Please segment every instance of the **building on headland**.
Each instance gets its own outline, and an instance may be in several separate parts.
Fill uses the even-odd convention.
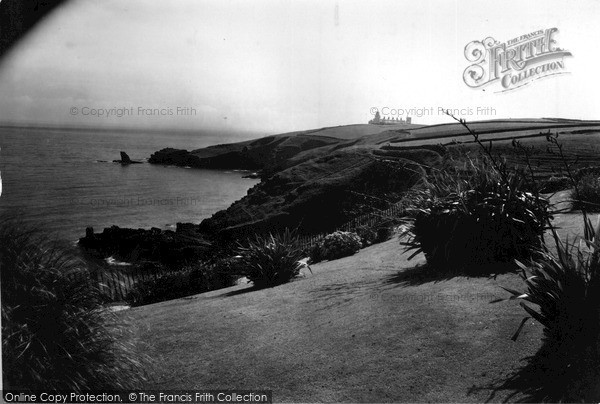
[[[412,124],[412,118],[408,116],[407,117],[405,121],[402,117],[400,118],[386,118],[388,117],[381,118],[379,111],[377,111],[373,119],[368,122],[369,124],[384,125],[408,124]]]

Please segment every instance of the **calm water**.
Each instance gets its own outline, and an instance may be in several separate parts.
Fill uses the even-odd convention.
[[[173,228],[177,222],[199,222],[244,196],[257,180],[242,178],[243,172],[191,169],[144,164],[126,165],[98,161],[119,159],[119,151],[126,151],[133,160],[145,160],[153,152],[167,146],[191,150],[213,144],[242,140],[233,134],[227,135],[206,133],[196,134],[187,133],[119,132],[76,130],[0,128],[0,169],[2,181],[2,193],[0,197],[0,212],[17,212],[26,222],[35,223],[37,227],[65,239],[75,240],[84,235],[86,226],[92,226],[97,231],[114,224],[124,227],[148,227]]]

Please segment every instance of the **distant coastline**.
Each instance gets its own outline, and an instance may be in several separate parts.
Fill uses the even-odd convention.
[[[257,171],[262,180],[251,188],[243,198],[199,222],[178,224],[179,232],[215,240],[247,237],[256,232],[277,231],[287,227],[309,234],[332,229],[359,214],[375,208],[385,209],[385,202],[378,206],[372,202],[366,205],[359,199],[361,194],[371,195],[377,200],[393,202],[399,200],[415,180],[410,173],[418,173],[441,161],[447,147],[460,144],[468,145],[474,142],[459,123],[424,126],[404,123],[396,125],[377,125],[363,124],[334,127],[270,136],[243,142],[216,145],[190,151],[183,149],[162,149],[153,153],[149,160],[150,165],[174,166],[216,169],[248,169]],[[478,132],[482,141],[510,142],[515,137],[527,140],[544,139],[549,130],[563,135],[584,136],[588,133],[600,133],[600,121],[588,121],[544,118],[540,119],[490,120],[471,122],[469,126]],[[592,160],[582,160],[580,164],[593,164]]]

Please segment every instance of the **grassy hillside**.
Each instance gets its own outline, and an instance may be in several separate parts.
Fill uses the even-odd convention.
[[[344,140],[355,139],[380,133],[391,130],[402,130],[417,129],[422,127],[425,125],[409,124],[379,125],[365,124],[355,124],[353,125],[344,125],[333,127],[329,127],[313,130],[287,133],[279,136],[304,135],[314,135],[331,137]]]
[[[579,284],[558,280],[557,290],[567,290],[563,301],[539,289],[546,309],[571,307],[551,325],[534,315],[546,328],[543,338],[541,324],[525,317],[517,301],[507,299],[509,290],[523,291],[523,280],[506,266],[486,266],[486,275],[470,277],[452,270],[463,261],[437,268],[420,254],[410,263],[395,239],[360,250],[357,255],[315,265],[299,279],[277,287],[257,290],[246,284],[128,311],[125,315],[136,323],[138,338],[148,341],[150,353],[163,365],[151,385],[166,389],[233,387],[243,389],[273,389],[275,400],[285,402],[358,401],[381,402],[419,402],[543,401],[547,394],[564,394],[568,397],[600,397],[597,373],[578,373],[580,360],[590,358],[595,372],[598,358],[586,355],[598,346],[578,343],[587,339],[558,338],[564,347],[584,347],[582,356],[566,356],[572,362],[548,362],[549,352],[564,353],[561,349],[548,350],[549,327],[580,335],[597,332],[594,293],[580,293]],[[463,164],[466,155],[477,157],[482,150],[471,135],[462,135],[457,125],[439,125],[435,128],[392,129],[353,139],[347,139],[307,148],[272,165],[260,184],[251,189],[246,197],[201,223],[200,230],[246,236],[256,231],[299,226],[302,232],[320,231],[357,214],[358,209],[378,207],[372,201],[399,198],[430,170]],[[509,163],[523,165],[524,149],[537,176],[559,175],[565,158],[574,168],[597,164],[600,129],[599,123],[549,119],[474,123],[471,127]],[[582,216],[563,212],[552,219],[562,239],[582,234]],[[260,139],[250,146],[277,149],[287,141],[301,148],[305,134]],[[554,209],[571,204],[569,189],[552,195],[550,203]],[[454,227],[457,231],[435,227],[434,238],[465,232],[465,227]],[[561,150],[547,140],[548,133],[560,133]],[[516,343],[510,339],[520,323],[525,325]],[[494,236],[510,234],[498,227],[491,227]],[[500,181],[491,177],[487,183],[494,189]],[[494,204],[505,213],[509,203]],[[591,295],[589,307],[579,301]],[[557,253],[547,232],[551,252]],[[451,189],[454,195],[472,194]],[[493,205],[488,196],[482,204]],[[521,148],[513,143],[520,138]]]
[[[169,148],[158,151],[149,158],[150,163],[204,168],[251,169],[262,169],[276,166],[298,154],[309,150],[313,150],[332,145],[340,145],[349,140],[361,139],[392,130],[402,130],[420,128],[420,125],[401,124],[397,125],[379,125],[357,124],[286,133],[278,135],[268,136],[254,140],[235,143],[216,145],[191,151]]]
[[[557,130],[561,128],[587,127],[596,128],[600,127],[600,121],[587,121],[559,119],[507,119],[499,120],[469,121],[470,128],[480,134],[490,133],[513,132],[516,136],[520,136],[520,132],[531,130],[535,130],[539,131],[546,130]],[[423,138],[453,136],[464,134],[466,133],[464,127],[458,123],[443,124],[426,126],[409,131],[414,138]]]
[[[409,184],[377,189],[365,187],[366,183],[387,182],[389,171],[376,178],[369,174],[369,167],[380,166],[396,161],[410,161],[426,170],[439,165],[445,156],[456,156],[460,153],[471,153],[476,157],[481,149],[462,125],[455,123],[424,127],[395,129],[391,128],[360,138],[337,141],[304,150],[297,149],[263,169],[263,181],[249,191],[248,195],[228,208],[203,221],[200,227],[203,231],[231,230],[240,228],[277,229],[287,226],[295,227],[301,224],[303,230],[314,232],[326,231],[342,223],[363,210],[351,208],[365,203],[355,196],[360,192],[391,202],[398,200]],[[509,164],[524,166],[525,162],[521,151],[513,147],[512,140],[516,138],[526,147],[531,147],[531,162],[541,178],[562,175],[563,164],[558,156],[548,151],[547,133],[559,133],[566,157],[576,163],[575,168],[596,165],[600,144],[600,121],[533,120],[481,121],[470,124],[484,142],[493,141],[495,152],[505,156]],[[271,144],[279,139],[278,149],[289,143],[303,144],[305,133],[292,137],[278,137],[259,139],[254,144]]]
[[[270,231],[281,230],[286,227],[297,228],[303,233],[316,233],[332,229],[359,214],[366,208],[387,208],[385,201],[381,201],[379,206],[367,197],[374,195],[385,196],[390,200],[397,200],[424,175],[423,168],[409,158],[399,156],[383,158],[374,154],[370,148],[360,148],[331,151],[322,156],[314,158],[278,171],[248,191],[248,195],[200,224],[200,231],[211,233],[220,231],[240,236],[258,231]]]
[[[526,399],[532,397],[523,392],[523,380],[533,375],[519,373],[522,359],[535,353],[539,346],[541,326],[530,321],[517,342],[509,340],[524,314],[515,302],[489,303],[507,295],[499,286],[519,288],[521,281],[515,274],[500,275],[496,278],[440,278],[419,268],[422,258],[408,262],[395,239],[364,249],[355,256],[311,266],[313,273],[295,282],[270,289],[255,291],[245,285],[129,310],[123,314],[137,324],[137,336],[149,344],[149,354],[161,363],[160,371],[151,383],[154,388],[167,389],[222,388],[273,389],[275,401],[282,402],[474,402]],[[516,377],[511,383],[504,382],[512,375]]]

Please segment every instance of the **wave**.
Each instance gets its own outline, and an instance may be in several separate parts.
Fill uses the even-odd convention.
[[[107,264],[115,266],[129,266],[133,265],[130,263],[119,261],[118,261],[113,257],[111,256],[107,258],[104,260],[108,263]]]

